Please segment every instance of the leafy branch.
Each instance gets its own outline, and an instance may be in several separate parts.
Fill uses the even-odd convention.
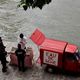
[[[45,4],[48,4],[52,1],[50,0],[21,0],[19,5],[18,6],[18,7],[22,6],[25,11],[29,8],[32,7],[32,9],[36,7],[37,7],[41,9],[42,9]]]

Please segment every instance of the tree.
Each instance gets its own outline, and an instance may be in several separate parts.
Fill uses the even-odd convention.
[[[36,7],[40,8],[41,10],[45,4],[48,4],[52,1],[50,0],[21,0],[19,6],[18,4],[19,8],[22,4],[23,9],[26,10],[31,7],[32,7],[32,9]]]

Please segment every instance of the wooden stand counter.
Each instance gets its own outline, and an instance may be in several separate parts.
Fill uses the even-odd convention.
[[[24,62],[25,66],[26,67],[27,67],[31,68],[32,66],[33,56],[33,52],[32,48],[28,47],[26,50],[26,54]],[[17,56],[16,56],[15,52],[16,48],[13,48],[10,53],[10,64],[13,65],[17,65],[18,66]]]

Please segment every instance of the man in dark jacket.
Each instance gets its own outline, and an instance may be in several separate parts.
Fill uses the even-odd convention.
[[[26,54],[25,50],[21,49],[21,45],[19,44],[18,43],[18,48],[15,52],[17,57],[18,63],[19,72],[20,70],[24,71],[25,69],[24,68],[24,64],[25,54]]]
[[[7,70],[6,62],[6,58],[7,52],[5,50],[5,46],[3,44],[1,37],[0,38],[0,59],[2,66],[2,72],[6,72]]]

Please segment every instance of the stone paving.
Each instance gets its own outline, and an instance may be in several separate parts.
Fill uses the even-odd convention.
[[[80,80],[80,78],[78,77],[70,76],[62,74],[54,74],[46,72],[41,68],[43,67],[39,67],[41,66],[37,64],[36,66],[35,62],[32,69],[29,69],[24,72],[19,72],[16,66],[12,66],[8,65],[8,71],[6,73],[2,73],[1,70],[1,65],[0,68],[0,80]]]

